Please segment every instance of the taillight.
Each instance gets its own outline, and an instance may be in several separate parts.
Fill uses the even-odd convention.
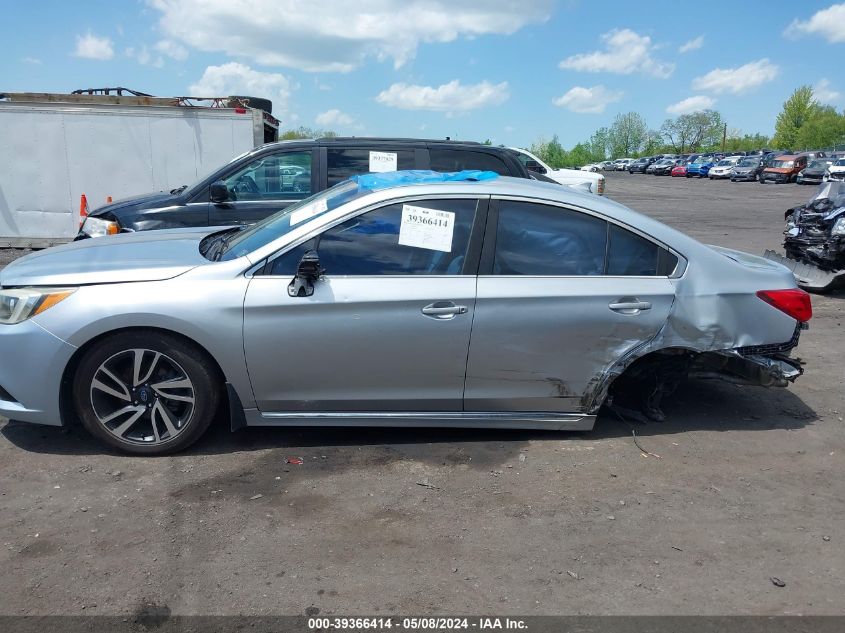
[[[812,316],[812,308],[809,294],[801,289],[793,288],[794,289],[772,290],[765,290],[756,292],[757,296],[779,310],[801,322],[808,322]]]

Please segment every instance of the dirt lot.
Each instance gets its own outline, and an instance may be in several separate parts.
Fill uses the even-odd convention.
[[[591,433],[356,430],[217,430],[186,454],[164,458],[129,458],[109,453],[81,432],[7,424],[0,438],[0,614],[134,614],[152,604],[176,614],[691,614],[845,614],[845,433],[843,421],[845,295],[814,298],[815,316],[798,349],[807,362],[807,374],[788,390],[768,390],[708,382],[686,384],[667,406],[668,422],[637,427],[643,447],[661,457],[645,456],[634,446],[628,426],[611,417],[601,417]],[[811,188],[609,174],[609,195],[708,242],[758,253],[780,244],[783,210],[810,197]],[[287,457],[302,457],[303,465],[286,464]]]

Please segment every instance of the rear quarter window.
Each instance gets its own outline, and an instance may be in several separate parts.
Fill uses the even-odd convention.
[[[511,171],[502,159],[490,153],[467,150],[459,150],[433,147],[429,149],[430,157],[430,169],[441,172],[452,172],[465,170],[473,170],[492,171],[505,176],[512,175]]]
[[[389,149],[372,147],[374,148],[356,148],[352,149],[332,148],[327,149],[327,187],[331,187],[338,183],[343,181],[354,175],[370,173],[370,151],[377,152],[381,154],[396,154],[396,170],[405,170],[416,169],[414,149]]]

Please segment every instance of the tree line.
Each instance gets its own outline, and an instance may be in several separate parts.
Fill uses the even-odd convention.
[[[720,112],[710,109],[666,119],[658,129],[650,129],[644,117],[635,111],[617,115],[611,126],[599,128],[589,138],[568,150],[563,147],[555,134],[550,140],[540,139],[531,145],[531,151],[553,167],[573,167],[614,158],[633,158],[663,153],[692,153],[710,151],[746,151],[764,148],[797,150],[829,148],[845,142],[845,111],[838,113],[834,107],[821,105],[814,98],[812,86],[800,86],[784,104],[782,112],[778,115],[773,138],[760,134],[744,134],[739,130],[728,128]]]

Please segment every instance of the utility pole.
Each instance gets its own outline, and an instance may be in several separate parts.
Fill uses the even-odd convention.
[[[721,148],[722,152],[724,152],[726,147],[726,141],[727,123],[724,123],[723,132],[722,144]]]

